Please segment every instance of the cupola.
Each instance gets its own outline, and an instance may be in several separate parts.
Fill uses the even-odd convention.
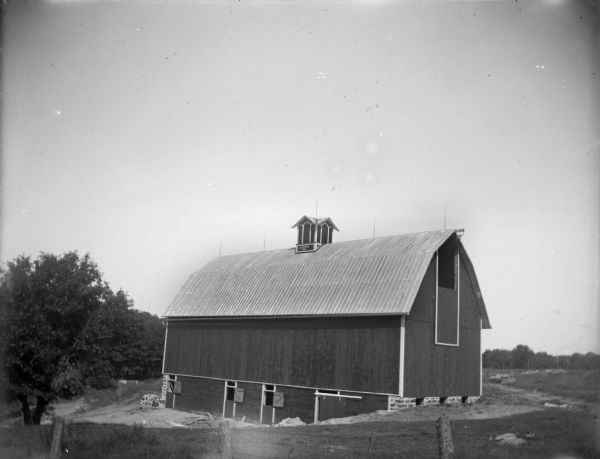
[[[332,243],[333,230],[340,231],[329,217],[322,218],[312,217],[304,215],[292,228],[298,228],[296,249],[296,253],[313,252],[317,250],[322,245]]]

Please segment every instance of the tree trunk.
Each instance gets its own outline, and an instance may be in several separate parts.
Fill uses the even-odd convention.
[[[46,406],[48,405],[48,401],[43,397],[38,395],[37,400],[36,407],[32,418],[33,424],[39,425],[41,421],[42,416],[45,411]]]
[[[24,425],[32,425],[33,423],[30,409],[29,406],[28,399],[27,395],[19,394],[17,398],[21,402],[22,406],[23,420]]]

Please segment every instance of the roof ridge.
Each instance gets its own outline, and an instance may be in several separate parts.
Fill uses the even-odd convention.
[[[400,237],[409,236],[420,234],[433,233],[442,233],[446,232],[451,233],[455,233],[463,230],[456,228],[458,229],[436,230],[432,230],[398,234],[392,235],[380,236],[356,239],[338,241],[327,244],[323,244],[320,248],[327,246],[333,246],[346,243],[356,242],[379,239]],[[208,263],[212,262],[214,260],[230,257],[259,254],[271,252],[290,250],[294,251],[294,247],[284,247],[284,248],[254,251],[250,252],[244,252],[231,254],[221,255],[211,258]],[[308,252],[297,255],[304,255],[316,252]]]

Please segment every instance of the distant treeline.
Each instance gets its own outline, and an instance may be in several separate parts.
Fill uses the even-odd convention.
[[[577,353],[569,355],[554,355],[543,352],[535,352],[527,346],[521,344],[510,350],[501,349],[487,350],[483,353],[482,360],[483,367],[488,368],[504,369],[511,368],[546,369],[600,369],[600,355],[590,352],[585,354]]]

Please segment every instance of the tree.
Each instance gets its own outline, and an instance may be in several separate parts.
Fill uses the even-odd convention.
[[[483,353],[482,358],[482,365],[487,368],[495,368],[499,369],[510,368],[512,361],[512,356],[510,351],[501,349],[495,349],[493,350],[487,350]]]
[[[41,254],[33,263],[29,257],[21,256],[8,263],[8,269],[1,273],[0,290],[3,344],[8,397],[21,401],[25,424],[38,424],[48,403],[59,395],[71,395],[81,389],[81,370],[76,358],[81,330],[85,329],[90,316],[110,296],[110,289],[103,281],[96,265],[88,255],[80,258],[77,253],[71,252],[59,257],[49,254]],[[32,415],[29,408],[30,396],[37,400],[35,410]]]
[[[515,347],[512,351],[512,368],[528,368],[531,366],[533,359],[535,355],[534,351],[527,346],[520,344]]]
[[[98,388],[109,387],[114,378],[133,377],[141,378],[160,374],[164,330],[160,321],[157,317],[133,309],[133,301],[122,291],[113,293],[89,255],[81,257],[74,251],[60,256],[42,253],[33,263],[29,257],[21,256],[7,264],[7,269],[0,274],[0,350],[5,358],[1,383],[6,390],[5,397],[21,402],[25,425],[38,424],[47,405],[57,397],[70,397],[81,392],[86,385]],[[32,398],[36,401],[34,412],[30,412],[29,403]]]
[[[162,356],[164,341],[164,328],[162,322],[155,315],[133,309],[133,302],[123,291],[119,291],[110,297],[107,301],[92,317],[87,328],[82,336],[80,349],[85,355],[89,371],[84,375],[86,384],[93,386],[107,386],[112,378],[127,379],[142,379],[161,375]],[[107,368],[106,362],[110,362],[111,367]]]

